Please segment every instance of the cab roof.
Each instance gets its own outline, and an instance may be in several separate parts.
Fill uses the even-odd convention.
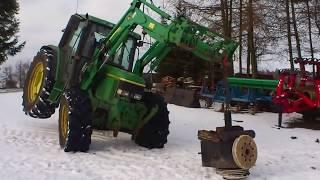
[[[84,14],[75,14],[75,15],[84,19],[86,19],[97,24],[98,24],[109,27],[111,30],[115,25],[115,24],[105,20],[101,19],[97,17],[92,16],[87,14],[83,15]],[[129,34],[135,37],[135,38],[139,40],[140,38],[141,40],[141,36],[138,34],[133,32]]]

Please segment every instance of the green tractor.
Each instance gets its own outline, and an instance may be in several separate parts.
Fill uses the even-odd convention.
[[[91,142],[92,129],[107,130],[112,130],[115,137],[120,132],[130,133],[133,139],[138,145],[148,148],[163,148],[169,133],[169,121],[167,105],[162,96],[151,92],[147,90],[143,76],[146,66],[150,65],[150,70],[155,70],[173,48],[180,48],[190,52],[202,60],[219,62],[223,60],[226,65],[231,61],[233,54],[237,47],[237,43],[207,29],[183,17],[173,18],[152,4],[144,0],[133,0],[130,7],[117,25],[92,16],[75,14],[71,16],[58,46],[51,45],[43,46],[34,58],[28,73],[23,94],[23,109],[26,114],[35,118],[48,118],[55,113],[55,109],[59,107],[59,139],[60,145],[66,152],[73,151],[80,151],[84,152],[88,150]],[[143,39],[133,31],[139,26],[143,28],[143,36],[147,34],[154,39],[152,45],[140,58],[137,54],[137,48],[143,45]],[[161,23],[144,13],[145,7],[150,9],[162,17]]]

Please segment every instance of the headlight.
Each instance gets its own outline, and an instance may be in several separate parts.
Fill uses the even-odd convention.
[[[138,94],[135,94],[134,97],[134,99],[139,100],[143,99],[142,98],[142,95]]]
[[[128,97],[129,96],[129,92],[121,89],[118,89],[117,92],[118,95]]]
[[[123,90],[121,95],[126,97],[129,96],[129,92],[127,91],[125,91]]]
[[[142,99],[142,95],[137,93],[133,93],[133,91],[130,95],[130,92],[122,89],[118,89],[117,92],[118,95],[124,97],[129,97],[129,96],[134,99],[136,100],[140,100]]]
[[[118,95],[121,95],[122,91],[122,89],[118,89],[117,92]]]

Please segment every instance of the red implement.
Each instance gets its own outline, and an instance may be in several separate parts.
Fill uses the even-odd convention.
[[[302,112],[318,108],[320,108],[320,59],[307,59],[297,58],[294,63],[299,63],[300,67],[300,70],[293,70],[295,71],[287,70],[282,70],[280,73],[279,81],[273,101],[276,104],[280,105],[282,108],[282,112],[286,113],[297,112]],[[317,73],[310,73],[305,70],[305,65],[311,65],[316,66]]]

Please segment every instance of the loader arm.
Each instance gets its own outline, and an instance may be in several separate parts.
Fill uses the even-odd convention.
[[[211,31],[207,28],[190,21],[183,17],[178,17],[172,20],[171,16],[162,11],[152,4],[144,0],[134,0],[125,14],[106,37],[101,46],[96,51],[90,69],[90,73],[82,83],[82,88],[87,89],[90,85],[90,83],[100,68],[114,56],[121,45],[127,41],[130,32],[132,32],[139,26],[150,36],[156,41],[153,44],[145,53],[141,58],[136,61],[133,71],[134,74],[142,75],[144,67],[151,62],[151,70],[156,69],[163,59],[166,57],[173,47],[178,47],[191,52],[202,60],[214,62],[222,61],[222,59],[226,59],[230,61],[234,52],[238,46],[236,42],[225,38],[219,34]],[[143,6],[147,6],[162,18],[171,22],[167,24],[159,22],[151,17],[144,13]]]

